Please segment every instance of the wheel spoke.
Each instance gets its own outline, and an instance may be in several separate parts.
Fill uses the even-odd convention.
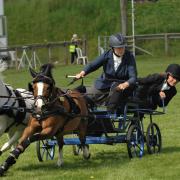
[[[136,125],[132,125],[134,126],[130,127],[128,134],[128,139],[129,137],[128,142],[129,140],[128,145],[128,151],[130,158],[135,157],[142,157],[144,150],[144,138],[140,129]]]
[[[44,155],[46,150],[43,148],[42,147],[42,151],[41,156],[43,160]]]
[[[161,146],[161,134],[159,128],[155,123],[150,123],[152,124],[149,124],[147,131],[146,137],[147,139],[147,147],[149,154],[152,154],[160,152]]]
[[[137,157],[141,155],[139,154],[143,152],[143,148],[140,147],[139,144],[135,144],[137,143],[133,144],[131,147],[133,153],[134,151],[135,156],[133,157],[137,156]]]
[[[139,146],[140,145],[135,143],[136,147],[138,147],[138,148],[141,152],[143,149]]]
[[[40,140],[42,141],[38,141],[37,144],[37,152],[38,158],[40,162],[44,160],[52,160],[54,158],[55,148],[54,144],[50,144],[49,140]]]
[[[52,158],[53,148],[52,150],[52,147],[49,151],[48,149],[48,153],[51,160]]]

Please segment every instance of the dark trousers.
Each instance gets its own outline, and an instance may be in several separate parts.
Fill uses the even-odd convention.
[[[90,87],[86,87],[88,96],[95,102],[93,103],[100,104],[104,101],[105,101],[105,100],[109,93],[109,87],[108,89],[104,89],[100,90],[96,89],[96,87],[94,85]]]
[[[109,89],[105,89],[99,90],[94,87],[94,84],[92,87],[88,88],[87,89],[88,96],[97,104],[102,104],[103,101],[106,101],[106,103],[108,111],[112,112],[112,113],[116,112],[118,106],[124,105],[128,98],[128,97],[133,95],[133,93],[134,87],[130,87],[126,89],[123,91],[119,91],[115,90],[116,86],[114,86],[114,88]]]
[[[124,106],[127,101],[128,97],[132,96],[133,94],[133,92],[134,88],[132,87],[130,87],[124,90],[120,90],[120,91],[115,90],[115,88],[110,91],[108,100],[107,107],[108,111],[112,112],[112,113],[116,112],[118,106],[119,107],[124,107]]]
[[[72,65],[77,57],[77,53],[75,52],[71,52],[71,63]]]

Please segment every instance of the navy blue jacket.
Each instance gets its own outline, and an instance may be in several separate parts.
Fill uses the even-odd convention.
[[[117,70],[115,72],[114,66],[113,53],[112,48],[97,58],[91,63],[87,65],[84,69],[86,75],[96,70],[102,66],[103,66],[103,72],[99,78],[95,81],[95,87],[100,90],[102,89],[106,89],[110,88],[113,82],[107,79],[115,79],[128,81],[130,85],[134,85],[136,82],[137,74],[136,63],[134,57],[129,51],[125,50],[125,52],[123,56],[122,61]]]

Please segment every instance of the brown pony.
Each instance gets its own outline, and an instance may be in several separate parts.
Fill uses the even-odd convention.
[[[12,151],[6,161],[1,165],[0,170],[1,177],[9,168],[11,166],[15,163],[20,154],[24,152],[24,151],[32,142],[46,139],[51,138],[55,135],[59,147],[58,166],[62,166],[63,162],[63,157],[62,150],[64,142],[63,141],[63,135],[67,133],[77,131],[79,136],[83,152],[83,157],[87,159],[91,156],[86,145],[85,146],[86,136],[85,138],[86,133],[88,112],[87,106],[85,100],[78,91],[73,90],[65,94],[58,88],[55,86],[55,82],[52,76],[51,70],[53,66],[50,64],[46,64],[41,67],[41,72],[37,73],[31,69],[30,70],[31,74],[33,78],[32,86],[33,94],[35,99],[34,110],[28,124],[28,127],[24,131],[22,136],[16,149]]]

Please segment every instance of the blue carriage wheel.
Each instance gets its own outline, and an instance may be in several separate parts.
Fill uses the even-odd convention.
[[[51,142],[51,139],[47,139],[49,140],[41,140],[36,142],[36,148],[37,156],[39,161],[42,162],[46,160],[52,160],[54,159],[55,151],[55,144]]]
[[[128,130],[127,135],[127,146],[128,154],[130,158],[141,157],[143,156],[144,152],[144,136],[140,128],[136,125],[131,125]]]
[[[161,151],[162,146],[162,142],[161,133],[159,128],[157,124],[155,123],[150,123],[148,126],[146,134],[146,140],[147,150],[149,154],[153,154],[158,153]]]

